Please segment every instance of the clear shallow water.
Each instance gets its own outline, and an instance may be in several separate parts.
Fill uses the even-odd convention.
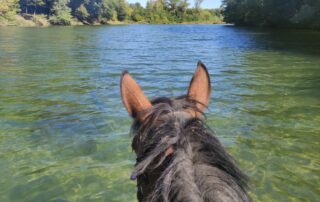
[[[251,178],[252,190],[251,195],[255,201],[318,201],[320,196],[320,33],[307,31],[277,31],[237,28],[218,25],[132,25],[124,26],[25,28],[7,27],[0,30],[0,201],[136,201],[135,192],[135,183],[128,179],[134,163],[134,157],[130,147],[131,140],[128,134],[131,121],[123,107],[119,95],[119,79],[121,72],[125,69],[129,70],[143,88],[149,97],[162,96],[177,96],[185,93],[196,63],[200,58],[207,66],[212,78],[212,98],[207,115],[207,122],[216,132],[218,137],[237,160],[242,168]]]

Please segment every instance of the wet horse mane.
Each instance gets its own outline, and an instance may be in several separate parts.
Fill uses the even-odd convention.
[[[157,98],[151,101],[149,107],[137,111],[135,108],[131,108],[131,112],[136,110],[133,117],[135,117],[131,132],[133,136],[132,147],[137,156],[137,161],[131,179],[137,179],[138,193],[138,197],[139,201],[161,202],[178,201],[184,202],[193,201],[251,201],[246,191],[248,186],[248,179],[244,173],[236,166],[232,157],[228,154],[219,141],[214,135],[213,131],[206,125],[202,118],[204,103],[196,99],[195,93],[190,94],[190,87],[187,95],[172,99],[163,97]],[[132,102],[130,96],[125,105],[130,102],[141,103],[148,103],[137,95]],[[133,106],[126,106],[127,109]],[[122,93],[122,97],[126,93]]]

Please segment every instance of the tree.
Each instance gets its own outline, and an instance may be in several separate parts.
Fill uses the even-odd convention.
[[[16,14],[20,9],[19,10],[19,5],[18,0],[0,0],[0,17],[10,18]]]
[[[125,1],[126,0],[119,0],[116,6],[117,15],[117,19],[120,21],[121,21],[125,20],[127,13],[127,5]]]
[[[166,7],[171,13],[176,14],[177,14],[177,8],[180,1],[181,0],[166,0]]]
[[[320,28],[320,20],[319,22],[320,16],[320,0],[316,0],[312,1],[308,1],[300,7],[300,8],[290,20],[294,25],[301,27],[306,26],[310,28]]]
[[[208,21],[215,18],[218,18],[215,13],[210,10],[203,11],[200,7],[203,0],[197,0],[196,5],[197,9],[193,8],[188,8],[189,4],[188,0],[147,0],[147,8],[143,8],[139,3],[133,4],[128,4],[126,0],[0,0],[0,15],[1,17],[10,15],[13,16],[19,11],[19,4],[22,11],[21,12],[26,14],[30,13],[34,14],[33,18],[29,15],[22,15],[27,19],[39,20],[40,21],[48,19],[51,24],[64,25],[70,25],[73,17],[86,24],[103,23],[108,23],[108,21],[121,21],[130,20],[138,22],[161,23],[176,23],[188,21]],[[37,14],[46,14],[46,16],[34,16]]]
[[[51,12],[54,15],[50,18],[50,22],[53,24],[60,25],[70,25],[72,16],[71,15],[71,8],[67,6],[69,2],[69,0],[56,0],[53,5]]]
[[[27,6],[32,6],[33,8],[33,15],[35,16],[37,13],[37,9],[40,5],[41,6],[45,5],[45,2],[42,0],[28,0],[27,2]]]
[[[224,12],[223,12],[225,21],[229,23],[233,23],[237,25],[262,26],[277,27],[297,27],[316,28],[320,28],[320,0],[224,0],[223,3]]]
[[[81,4],[76,10],[75,13],[75,17],[79,19],[80,21],[85,22],[89,19],[88,18],[90,15],[87,10],[85,6],[83,5],[85,4]]]
[[[170,12],[176,19],[176,21],[182,21],[186,11],[189,5],[188,0],[166,0],[166,9],[170,11]]]
[[[134,20],[132,21],[138,22],[143,21],[145,17],[145,9],[142,7],[140,3],[134,3],[136,4],[131,4],[129,5],[132,10],[131,15],[129,19]]]

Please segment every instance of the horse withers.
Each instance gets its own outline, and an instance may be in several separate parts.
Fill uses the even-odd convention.
[[[131,131],[133,135],[132,147],[137,156],[135,168],[131,176],[131,180],[137,180],[137,197],[140,202],[247,202],[251,200],[247,193],[248,181],[246,176],[235,164],[234,160],[226,151],[210,129],[204,122],[203,117],[203,112],[208,105],[210,96],[211,87],[209,74],[204,64],[199,61],[197,67],[189,86],[187,95],[178,97],[174,99],[163,97],[156,98],[150,101],[144,94],[139,86],[126,70],[123,72],[120,83],[122,100],[125,107],[134,120]]]

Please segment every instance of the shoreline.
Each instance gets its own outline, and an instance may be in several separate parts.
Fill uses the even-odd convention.
[[[34,27],[38,28],[53,27],[65,27],[88,26],[114,26],[137,25],[222,25],[231,26],[254,29],[260,29],[283,30],[306,30],[319,32],[319,29],[296,27],[285,26],[287,27],[274,27],[256,26],[252,26],[240,25],[232,24],[221,21],[202,21],[180,22],[158,23],[155,22],[151,23],[143,21],[138,22],[132,21],[105,21],[102,23],[94,23],[82,22],[72,18],[71,25],[59,25],[51,24],[47,18],[43,15],[29,15],[27,20],[24,16],[18,14],[14,16],[10,20],[0,17],[0,28],[9,27],[24,27],[29,28]]]
[[[88,23],[79,21],[75,19],[72,20],[70,25],[59,25],[51,24],[47,18],[45,16],[41,15],[29,16],[29,19],[21,15],[16,15],[11,19],[0,18],[0,27],[42,27],[61,26],[65,27],[70,26],[95,26],[122,25],[141,24],[145,24],[174,25],[194,25],[201,24],[205,25],[216,24],[228,24],[222,21],[204,21],[180,22],[158,23],[141,22],[127,21],[109,21],[102,23]]]

